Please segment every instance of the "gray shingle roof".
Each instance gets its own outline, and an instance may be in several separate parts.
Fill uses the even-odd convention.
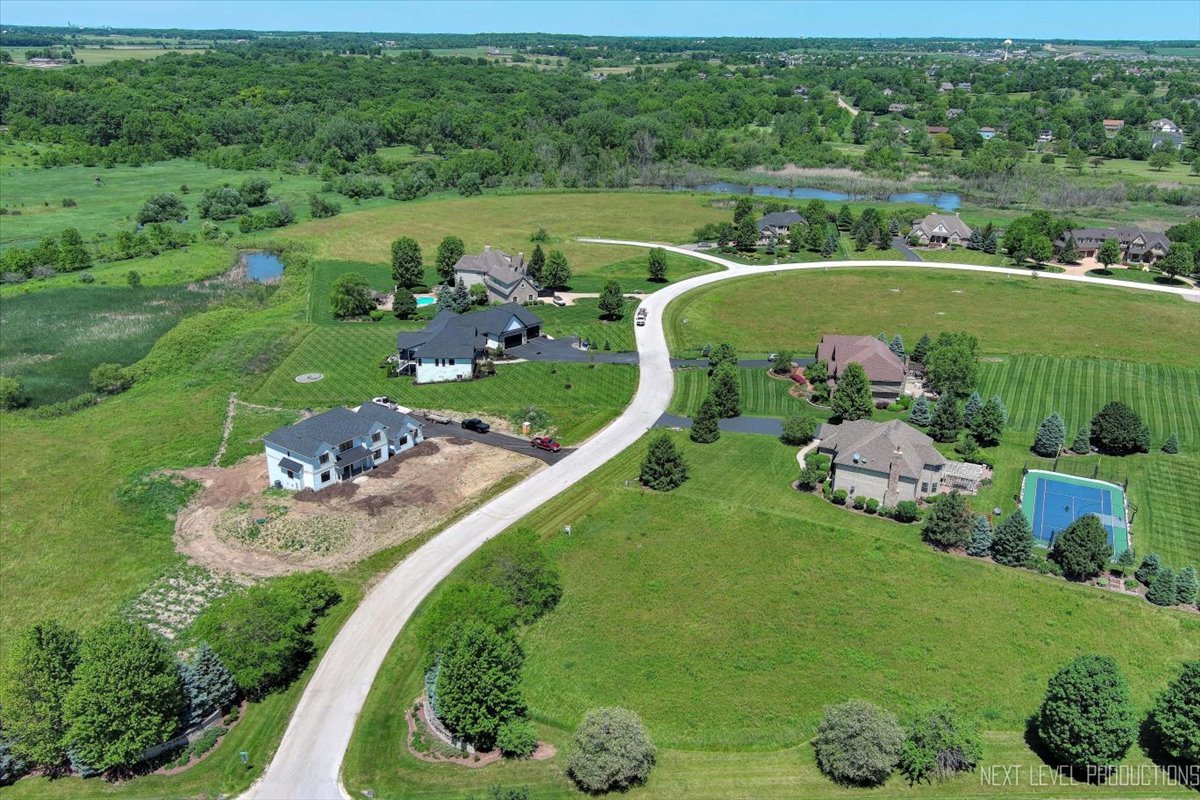
[[[787,228],[794,224],[803,223],[805,222],[804,218],[796,212],[789,210],[790,211],[773,212],[765,215],[757,221],[756,226],[761,233],[766,227]]]
[[[289,470],[293,472],[300,472],[303,470],[303,466],[299,463],[291,459],[285,457],[280,459],[279,463],[280,469]]]
[[[896,463],[902,476],[918,480],[926,466],[937,467],[946,464],[946,458],[933,446],[931,438],[897,419],[883,424],[864,420],[843,423],[836,425],[824,424],[819,428],[820,449],[833,451],[833,464],[852,466],[877,472],[888,473],[892,463]]]
[[[956,215],[931,213],[924,218],[914,223],[913,228],[914,232],[922,233],[928,237],[939,235],[949,236],[956,231],[961,240],[967,241],[973,230],[968,226]]]
[[[1169,253],[1171,242],[1164,233],[1143,230],[1134,226],[1124,226],[1109,228],[1082,228],[1064,232],[1056,240],[1056,245],[1060,247],[1065,244],[1068,235],[1073,236],[1077,245],[1089,247],[1098,246],[1108,239],[1116,239],[1122,250],[1132,255],[1141,255],[1157,246]]]
[[[264,437],[265,441],[282,449],[314,458],[330,446],[367,434],[376,423],[358,416],[347,408],[338,407],[290,425],[279,428]]]
[[[368,458],[371,454],[370,450],[361,445],[359,445],[338,454],[336,460],[339,466],[345,466],[353,464]]]
[[[499,339],[514,316],[526,329],[542,325],[541,318],[518,303],[506,303],[467,314],[457,314],[448,310],[441,310],[423,331],[400,332],[397,336],[397,350],[414,350],[418,356],[428,358],[470,358],[486,346],[486,338]]]

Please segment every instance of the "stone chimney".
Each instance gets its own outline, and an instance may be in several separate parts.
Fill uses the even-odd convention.
[[[524,256],[524,252],[518,252],[514,260],[514,264],[518,272],[525,274],[527,271],[525,265]]]

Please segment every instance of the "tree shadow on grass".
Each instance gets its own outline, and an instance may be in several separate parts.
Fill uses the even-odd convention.
[[[1200,792],[1200,769],[1185,760],[1174,757],[1165,748],[1158,730],[1153,721],[1152,715],[1148,714],[1139,725],[1138,744],[1148,758],[1170,778],[1195,791]]]

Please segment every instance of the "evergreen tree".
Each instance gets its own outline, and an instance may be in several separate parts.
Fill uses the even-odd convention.
[[[411,292],[405,291],[397,291],[393,297],[393,304],[392,309],[395,316],[400,319],[411,319],[416,313],[418,308],[415,297]]]
[[[904,361],[906,357],[906,353],[903,339],[900,333],[896,333],[892,338],[889,344],[889,349],[902,361]]]
[[[1000,395],[996,394],[988,401],[992,403],[999,413],[1002,428],[1006,426],[1009,418],[1007,408]]]
[[[918,341],[911,355],[912,360],[919,363],[923,363],[932,345],[932,341],[928,334],[923,334]]]
[[[967,545],[967,554],[974,557],[985,558],[990,554],[992,539],[991,525],[987,517],[983,515],[976,515],[973,522],[970,539]]]
[[[1174,455],[1179,453],[1179,446],[1177,436],[1173,431],[1164,442],[1161,449],[1163,453]]]
[[[956,441],[962,426],[961,411],[959,405],[952,397],[943,396],[935,406],[929,426],[928,434],[938,442],[948,443]]]
[[[1134,574],[1135,578],[1144,585],[1149,586],[1154,580],[1161,567],[1160,559],[1157,553],[1152,552],[1147,554]]]
[[[1028,521],[1019,508],[1001,522],[994,531],[991,552],[995,561],[1006,566],[1023,567],[1029,562],[1034,544],[1032,530]]]
[[[968,241],[968,249],[981,250],[983,245],[983,234],[981,229],[975,228],[977,229],[973,229]]]
[[[446,236],[440,243],[437,249],[436,259],[438,272],[443,282],[451,281],[455,275],[455,266],[465,253],[465,246],[461,238],[454,236]]]
[[[1125,455],[1137,452],[1148,452],[1150,441],[1150,430],[1135,411],[1122,402],[1112,401],[1105,405],[1092,419],[1090,433],[1092,445],[1102,453],[1112,455]]]
[[[983,404],[976,414],[971,425],[971,429],[977,442],[982,446],[992,446],[998,443],[1001,437],[1007,414],[999,397],[994,397]]]
[[[1176,605],[1190,606],[1196,603],[1198,588],[1197,569],[1193,566],[1188,566],[1181,570],[1176,578]]]
[[[1146,597],[1149,602],[1161,606],[1170,606],[1175,604],[1177,599],[1177,581],[1175,571],[1170,566],[1161,566],[1148,589]]]
[[[710,379],[710,396],[714,401],[716,413],[725,418],[732,418],[740,415],[741,409],[740,383],[737,368],[728,363],[722,363],[713,373]]]
[[[648,257],[648,265],[647,267],[649,280],[653,282],[666,282],[667,278],[667,262],[666,251],[662,248],[655,247],[650,249]]]
[[[915,401],[909,411],[908,421],[913,424],[924,427],[930,424],[932,416],[932,410],[926,396],[922,394]]]
[[[1038,428],[1032,448],[1033,452],[1043,457],[1052,458],[1057,456],[1062,449],[1065,441],[1065,424],[1062,418],[1058,413],[1054,412],[1042,421]]]
[[[644,486],[657,491],[669,491],[681,485],[688,477],[688,468],[681,454],[669,434],[661,433],[651,440],[646,457],[641,464],[640,481]]]
[[[180,675],[187,701],[188,711],[186,722],[188,728],[197,726],[209,715],[215,711],[222,711],[231,706],[237,697],[237,688],[232,676],[212,649],[205,643],[201,643],[190,662],[180,662]]]
[[[711,392],[703,401],[696,415],[693,419],[693,423],[690,433],[690,438],[697,443],[711,443],[717,441],[720,437],[718,405]]]
[[[994,254],[997,252],[999,243],[997,235],[994,231],[985,237],[983,245],[983,252],[990,254]]]
[[[1134,741],[1137,729],[1127,683],[1111,656],[1083,655],[1077,657],[1053,676],[1048,683],[1047,692],[1037,716],[1036,725],[1039,738],[1058,764],[1083,769],[1115,765],[1122,759]]]
[[[974,521],[972,513],[968,507],[964,496],[953,490],[949,495],[942,496],[934,506],[922,529],[922,540],[942,549],[965,546],[971,538]]]
[[[571,281],[572,274],[570,266],[564,254],[558,250],[552,250],[542,271],[543,286],[552,289],[564,287]]]
[[[752,199],[745,197],[739,197],[735,202],[733,217],[733,222],[735,226],[740,224],[746,219],[753,219],[754,206]]]
[[[1108,542],[1107,533],[1096,514],[1088,514],[1077,519],[1055,537],[1050,558],[1061,566],[1065,577],[1071,580],[1079,581],[1088,580],[1101,574],[1108,565],[1112,557],[1112,548]]]
[[[1193,765],[1200,764],[1200,661],[1192,660],[1183,663],[1180,675],[1170,683],[1156,701],[1150,716],[1151,725],[1164,749],[1170,756]]]
[[[1121,575],[1129,575],[1136,563],[1136,554],[1134,548],[1128,547],[1119,554],[1117,562],[1121,569]]]
[[[983,406],[983,401],[978,392],[974,390],[969,397],[963,408],[963,421],[966,427],[973,430],[975,417]]]
[[[399,287],[409,288],[421,285],[424,280],[424,274],[421,250],[416,240],[410,237],[402,237],[392,242],[391,249],[392,279],[394,283]]]
[[[894,238],[898,236],[900,231],[900,224],[897,218],[893,217],[890,218],[888,226],[888,233],[890,237]]]
[[[844,204],[840,209],[837,218],[837,227],[843,231],[849,231],[854,224],[855,218],[848,204]]]
[[[620,319],[623,315],[625,301],[619,283],[614,280],[608,280],[604,285],[598,302],[601,318],[611,320]]]
[[[528,267],[528,273],[534,282],[540,284],[543,282],[543,271],[545,266],[546,260],[545,254],[539,242],[533,249]]]
[[[828,259],[838,248],[838,240],[837,236],[831,233],[827,237],[821,249],[821,253],[822,257]]]
[[[842,371],[831,399],[831,408],[835,417],[842,421],[850,421],[867,419],[871,417],[874,407],[869,381],[861,364],[850,361]]]
[[[1086,455],[1091,452],[1090,437],[1090,426],[1085,423],[1079,428],[1071,446],[1071,452],[1078,455]]]
[[[511,719],[518,718],[525,712],[520,683],[523,655],[520,647],[511,635],[501,634],[479,619],[469,619],[459,624],[439,662],[434,686],[436,714],[449,730],[481,749],[491,749],[502,726]]]
[[[752,216],[747,216],[736,225],[735,241],[737,249],[746,252],[753,251],[757,243],[759,236],[759,232]]]
[[[1072,233],[1068,232],[1066,241],[1060,252],[1060,262],[1072,264],[1077,263],[1080,259],[1080,257],[1076,241]]]

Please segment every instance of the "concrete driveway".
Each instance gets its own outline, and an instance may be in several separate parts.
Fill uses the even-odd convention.
[[[672,245],[628,240],[582,239],[599,244],[657,247],[721,265],[726,271],[705,274],[672,284],[650,295],[642,304],[649,314],[646,326],[634,328],[641,367],[637,393],[623,414],[559,462],[535,474],[464,517],[411,554],[377,582],[343,626],[324,655],[304,691],[276,753],[262,778],[246,795],[265,800],[350,800],[339,782],[342,762],[360,711],[376,675],[393,642],[422,600],[460,563],[484,543],[581,480],[632,445],[661,419],[671,400],[674,382],[661,318],[668,304],[689,290],[731,278],[775,272],[851,268],[910,267],[1008,275],[1030,280],[1026,270],[934,262],[848,261],[752,266],[735,264],[717,256]],[[1197,303],[1200,293],[1196,289],[1140,284],[1061,273],[1043,273],[1039,280],[1058,280],[1137,291],[1173,294]]]

